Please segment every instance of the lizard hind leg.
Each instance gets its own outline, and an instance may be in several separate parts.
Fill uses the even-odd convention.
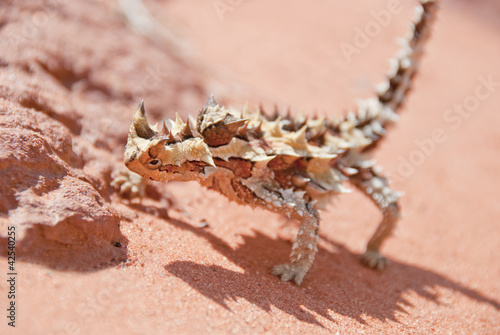
[[[362,255],[361,260],[364,265],[368,267],[381,270],[390,262],[380,253],[380,249],[384,241],[391,235],[395,228],[400,214],[400,209],[398,203],[399,193],[391,189],[388,185],[387,179],[381,175],[377,168],[373,166],[368,167],[356,167],[359,172],[350,177],[350,181],[359,189],[365,193],[379,208],[383,215],[382,220],[374,233],[368,242],[365,253]]]

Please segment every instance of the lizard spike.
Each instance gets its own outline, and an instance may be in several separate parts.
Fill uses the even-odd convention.
[[[296,191],[294,192],[297,197],[297,198],[302,199],[306,193],[305,191]]]
[[[296,187],[303,187],[312,179],[297,175],[292,177],[292,184]]]
[[[310,141],[315,142],[316,142],[322,145],[325,141],[325,134],[327,133],[328,129],[329,128],[324,127],[310,138]]]
[[[272,119],[275,120],[279,117],[280,117],[279,110],[277,104],[275,104],[274,107],[273,116],[272,114]]]
[[[192,126],[196,126],[196,119],[191,115],[189,115],[188,118]],[[193,127],[192,128],[193,130]]]
[[[290,106],[287,107],[287,112],[285,117],[289,122],[289,129],[292,131],[296,131],[298,130],[295,118],[292,115]]]
[[[218,106],[218,103],[215,101],[214,96],[215,95],[211,94],[210,98],[207,100],[203,108],[203,109],[207,109],[211,107],[215,107]]]
[[[176,142],[176,139],[175,138],[171,133],[170,136],[167,138],[165,143],[170,144],[172,144]]]
[[[176,116],[175,121],[171,120],[170,121],[172,125],[171,133],[175,136],[179,136],[184,128],[185,127],[185,123],[182,120],[177,112],[176,111]]]
[[[312,119],[314,120],[318,120],[319,118],[318,114],[318,110],[314,110],[313,114],[312,115]]]
[[[188,118],[186,123],[184,127],[180,133],[181,138],[184,139],[190,138],[194,137],[192,130],[190,119]]]
[[[237,135],[247,141],[248,141],[247,130],[248,132],[248,122],[247,122],[242,125],[242,126],[238,128],[237,133]]]
[[[166,122],[164,119],[162,122],[162,127],[159,133],[160,135],[164,135],[167,136],[171,133],[170,132],[166,124]]]
[[[162,127],[159,133],[157,134],[160,135],[162,138],[161,143],[166,144],[164,143],[171,144],[176,142],[176,141],[173,135],[169,129],[167,125],[165,120],[163,120],[162,123]]]
[[[303,121],[299,124],[297,125],[298,127],[298,129],[300,129],[304,127],[306,125],[307,125],[309,118],[309,116],[305,116]]]
[[[253,135],[258,138],[262,137],[263,135],[262,127],[263,121],[260,121],[260,122],[257,127],[256,127],[253,129],[252,130]]]
[[[202,138],[200,137],[202,137],[200,133],[198,131],[196,126],[197,122],[195,118],[191,115],[189,115],[188,118],[191,126],[191,130],[194,137]]]
[[[304,125],[296,132],[290,134],[292,139],[293,139],[294,143],[299,144],[305,144],[307,141],[306,137],[307,125]]]
[[[273,126],[270,132],[270,135],[274,137],[282,137],[283,135],[283,133],[281,127],[281,116],[279,116],[273,121],[272,122]]]
[[[224,124],[228,132],[235,134],[237,133],[239,128],[241,127],[249,121],[248,119],[236,119],[238,120],[233,120],[226,122],[224,122]]]
[[[268,163],[276,157],[276,155],[272,155],[270,156],[266,156],[254,158],[253,160],[255,168],[260,169],[266,167]]]
[[[213,160],[212,156],[208,153],[201,157],[201,161],[206,163],[213,167],[216,167],[215,162]]]
[[[167,136],[164,137],[159,141],[163,144],[172,144],[178,142],[179,139],[174,136],[169,130],[169,134],[168,132]]]
[[[176,113],[176,118],[175,122],[179,124],[184,124],[184,123],[181,118],[179,114],[178,113],[177,111]]]
[[[138,108],[138,112],[140,113],[142,117],[145,117],[145,113],[144,100],[141,100],[140,104]]]
[[[133,123],[130,131],[134,131],[137,136],[142,138],[147,139],[151,138],[157,134],[151,127],[146,117],[145,112],[144,101],[141,102],[134,116]]]
[[[168,137],[161,139],[157,144],[157,146],[164,146],[166,144],[171,144],[176,142],[174,138],[172,137]],[[155,150],[150,152],[157,155],[158,149],[151,148],[150,150],[154,150],[153,149]]]
[[[247,117],[251,116],[252,113],[250,109],[249,103],[250,102],[246,101],[244,106],[241,112],[241,117],[243,118],[247,118]]]
[[[257,112],[254,115],[253,120],[257,121],[258,122],[263,120],[262,110],[259,108],[258,110],[257,108]]]
[[[351,167],[345,167],[340,170],[347,176],[351,176],[356,174],[360,171],[359,170]]]
[[[269,118],[263,107],[262,103],[259,104],[258,112],[258,116],[259,116],[261,117],[257,120],[261,119],[264,119],[269,120]]]

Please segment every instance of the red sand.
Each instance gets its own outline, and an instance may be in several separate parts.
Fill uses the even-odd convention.
[[[196,113],[210,92],[221,102],[240,108],[246,100],[269,109],[290,105],[293,113],[338,114],[354,106],[355,98],[369,96],[387,69],[387,59],[398,49],[393,39],[405,34],[415,1],[401,1],[402,10],[348,62],[340,50],[341,42],[353,44],[356,27],[362,29],[375,20],[370,11],[388,9],[388,1],[336,3],[332,0],[309,3],[278,1],[173,1],[147,4],[158,20],[175,32],[193,53],[187,58],[161,42],[153,43],[125,27],[116,2],[51,0],[44,6],[37,0],[0,4],[0,160],[0,241],[5,245],[8,225],[15,224],[18,232],[16,268],[18,274],[16,330],[7,326],[7,257],[2,257],[0,289],[0,334],[189,334],[193,333],[374,334],[500,334],[500,190],[500,131],[500,62],[500,6],[493,0],[471,5],[463,1],[444,1],[416,83],[402,116],[376,154],[377,160],[394,179],[393,187],[406,193],[401,202],[404,214],[396,234],[383,249],[393,263],[382,273],[361,267],[357,259],[380,216],[370,202],[357,192],[341,197],[323,213],[320,248],[316,261],[301,287],[281,282],[269,273],[272,266],[286,261],[296,227],[269,213],[229,204],[225,199],[194,184],[153,184],[143,202],[130,204],[119,199],[109,186],[111,170],[121,166],[121,155],[131,116],[142,97],[152,120]],[[465,104],[474,109],[469,115],[457,113],[455,105]],[[224,13],[218,15],[213,5],[230,4]],[[490,88],[481,84],[490,77]]]

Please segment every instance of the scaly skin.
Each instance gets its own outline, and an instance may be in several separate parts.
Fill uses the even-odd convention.
[[[129,170],[145,178],[160,181],[195,181],[241,204],[264,208],[300,221],[300,228],[292,249],[291,262],[273,267],[272,273],[285,281],[293,280],[299,286],[313,262],[317,249],[320,216],[318,212],[333,196],[349,191],[341,184],[348,180],[372,199],[381,210],[383,219],[367,245],[361,262],[372,268],[381,269],[389,262],[380,253],[380,247],[393,230],[399,216],[398,193],[389,188],[387,180],[366,156],[376,145],[385,133],[388,124],[397,119],[396,112],[400,109],[417,71],[424,44],[429,37],[437,6],[435,2],[422,0],[411,32],[394,60],[386,82],[378,86],[378,98],[361,101],[357,113],[349,113],[347,117],[331,121],[283,116],[265,117],[260,110],[252,111],[246,106],[242,111],[229,110],[216,103],[212,95],[196,119],[184,123],[178,116],[169,129],[164,122],[161,130],[147,122],[143,103],[139,106],[130,129],[125,152],[125,164]],[[122,172],[113,183],[130,197],[140,194],[142,179],[127,178]]]

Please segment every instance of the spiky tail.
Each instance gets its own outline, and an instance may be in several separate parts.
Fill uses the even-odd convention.
[[[410,31],[407,38],[401,40],[401,48],[394,58],[390,60],[390,69],[387,75],[387,79],[376,87],[378,97],[359,101],[358,113],[355,117],[356,128],[360,129],[373,143],[364,150],[369,150],[375,146],[385,133],[387,124],[398,119],[396,114],[402,105],[412,84],[412,80],[418,71],[420,59],[423,53],[423,48],[431,33],[431,28],[436,16],[437,8],[437,0],[420,0],[420,4],[416,9],[416,17],[412,23]]]

